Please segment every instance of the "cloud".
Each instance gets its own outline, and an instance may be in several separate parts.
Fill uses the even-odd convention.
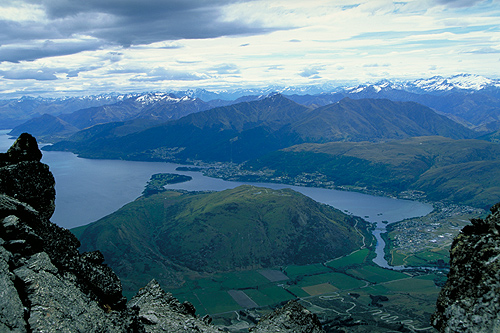
[[[500,16],[499,0],[418,0],[400,1],[376,0],[348,0],[341,3],[323,0],[301,1],[276,0],[30,0],[2,0],[0,4],[0,69],[3,75],[1,95],[10,90],[29,91],[47,90],[60,95],[68,91],[141,91],[178,88],[226,89],[236,87],[282,84],[311,84],[311,80],[369,80],[372,74],[379,78],[387,72],[388,77],[421,77],[432,71],[434,75],[453,75],[457,70],[497,77],[499,71],[492,63],[498,63],[498,24]]]
[[[317,78],[321,78],[318,76],[319,72],[319,71],[324,70],[324,66],[309,66],[309,67],[302,69],[304,70],[299,73],[300,76],[310,78],[316,79]]]
[[[106,71],[106,75],[119,74],[145,74],[149,71],[143,68],[129,67],[125,67],[127,68],[116,68],[110,69]]]
[[[282,66],[278,65],[271,65],[273,66],[269,66],[266,71],[279,70],[284,70],[284,68]]]
[[[363,67],[368,68],[387,67],[391,66],[389,65],[391,64],[386,64],[371,63],[369,64],[364,64]]]
[[[267,27],[261,22],[246,22],[237,18],[231,19],[222,10],[223,6],[242,2],[238,0],[216,0],[208,2],[204,0],[89,0],[82,1],[66,0],[20,0],[17,2],[0,4],[0,11],[5,14],[0,16],[0,40],[2,44],[0,51],[0,61],[16,62],[23,61],[31,61],[42,58],[63,55],[75,54],[83,51],[94,50],[108,46],[118,46],[149,45],[155,43],[161,43],[155,48],[170,49],[178,49],[184,46],[173,41],[183,39],[205,39],[226,36],[262,34],[280,29],[275,27]],[[39,45],[46,40],[51,40],[56,42],[53,46]],[[23,9],[28,15],[13,15]]]
[[[140,0],[88,0],[84,1],[64,0],[42,0],[40,4],[44,8],[49,20],[49,24],[64,22],[68,32],[64,32],[60,27],[55,28],[64,34],[69,33],[78,33],[95,37],[106,41],[126,46],[152,43],[167,40],[202,38],[210,38],[246,34],[257,34],[274,30],[255,24],[251,25],[239,20],[232,21],[227,19],[221,10],[222,6],[242,1],[235,0],[217,0],[208,2],[204,0]],[[87,24],[82,24],[84,19]],[[89,19],[97,17],[100,19]]]
[[[7,62],[17,63],[21,61],[35,61],[33,60],[49,57],[60,56],[73,54],[89,50],[97,50],[102,44],[98,40],[92,39],[86,39],[82,40],[66,40],[58,41],[46,40],[42,42],[36,42],[25,44],[4,45],[0,46],[0,62],[6,61]]]
[[[218,74],[240,74],[240,71],[238,67],[234,64],[221,64],[210,68],[210,71],[214,71]]]
[[[477,4],[477,3],[484,2],[484,0],[436,0],[436,3],[450,7],[454,8],[467,7],[471,7]]]
[[[0,70],[0,74],[4,79],[11,80],[32,80],[43,81],[56,80],[60,78],[55,75],[57,74],[64,75],[68,78],[78,77],[79,73],[91,71],[99,68],[100,67],[96,65],[92,66],[73,68],[62,68],[64,67],[56,68],[43,67],[36,69],[31,68],[25,69],[21,66],[17,66],[20,68],[14,68],[6,70]]]
[[[7,71],[0,70],[0,74],[4,79],[15,80],[36,80],[40,81],[55,80],[59,79],[55,75],[58,71],[51,69],[44,68],[40,69],[36,69],[16,70],[5,70]]]
[[[109,52],[102,56],[101,55],[101,59],[105,61],[109,61],[112,63],[118,62],[123,59],[124,56],[122,52],[111,51],[113,52]]]
[[[177,42],[167,41],[162,41],[164,42],[160,42],[152,44],[151,47],[154,47],[160,49],[170,49],[170,50],[183,48],[185,46]]]
[[[180,60],[176,60],[177,63],[182,64],[196,64],[202,62],[201,60],[189,60],[184,59]]]
[[[151,70],[147,71],[146,76],[141,75],[131,78],[130,81],[139,82],[146,82],[169,81],[177,80],[182,81],[192,81],[205,80],[211,77],[206,74],[202,74],[191,72],[175,70],[168,69],[160,67],[158,67]]]
[[[500,53],[500,50],[495,48],[489,47],[484,47],[482,48],[470,51],[467,53],[481,54],[485,54]]]

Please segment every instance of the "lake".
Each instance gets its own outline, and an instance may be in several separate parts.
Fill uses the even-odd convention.
[[[51,221],[65,228],[71,228],[87,224],[97,220],[111,213],[140,196],[151,175],[157,173],[176,173],[192,176],[192,181],[166,186],[171,189],[181,189],[190,191],[201,190],[219,191],[236,187],[240,185],[247,184],[275,189],[290,188],[310,197],[316,201],[330,205],[347,213],[362,217],[368,221],[377,223],[377,229],[374,233],[378,241],[376,263],[382,266],[387,265],[383,257],[383,242],[379,234],[385,231],[385,225],[381,221],[395,222],[408,218],[425,215],[432,211],[432,206],[421,202],[368,195],[362,193],[316,188],[267,183],[253,183],[231,182],[203,176],[200,172],[185,172],[175,171],[179,164],[156,162],[143,162],[116,160],[95,160],[78,158],[75,154],[67,152],[52,152],[42,151],[43,155],[42,162],[48,164],[56,180],[56,209]],[[8,138],[7,131],[0,131],[0,151],[5,152],[12,144],[14,140]]]

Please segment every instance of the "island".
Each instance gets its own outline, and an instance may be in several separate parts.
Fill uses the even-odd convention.
[[[192,180],[191,176],[169,173],[160,173],[156,174],[153,174],[147,184],[142,194],[144,196],[148,196],[165,191],[164,186],[171,184],[175,184],[185,182]]]

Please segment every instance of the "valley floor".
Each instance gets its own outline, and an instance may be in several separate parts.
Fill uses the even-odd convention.
[[[244,331],[274,307],[296,298],[307,308],[318,316],[327,330],[333,331],[336,327],[349,327],[349,332],[383,332],[403,329],[407,331],[414,329],[427,332],[435,331],[428,325],[440,288],[435,284],[442,280],[446,273],[438,271],[410,270],[404,272],[385,269],[374,265],[371,261],[372,251],[366,248],[344,257],[321,264],[297,266],[278,267],[274,270],[265,270],[216,274],[206,278],[189,281],[184,288],[171,291],[181,300],[188,300],[194,304],[200,315],[208,313],[214,318],[214,323],[235,332]]]

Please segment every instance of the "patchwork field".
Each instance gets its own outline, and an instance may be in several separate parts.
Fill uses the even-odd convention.
[[[371,263],[369,249],[362,249],[344,257],[321,264],[281,267],[271,270],[262,270],[217,274],[201,279],[189,280],[183,288],[170,291],[182,301],[187,300],[194,304],[199,315],[210,314],[216,324],[234,331],[247,332],[252,323],[275,307],[283,304],[290,300],[297,299],[307,308],[317,314],[326,327],[334,327],[345,324],[345,319],[353,322],[353,332],[382,332],[399,329],[403,325],[409,330],[419,330],[423,332],[435,332],[429,325],[430,316],[434,309],[439,290],[438,284],[445,280],[445,272],[402,272],[385,269]]]

